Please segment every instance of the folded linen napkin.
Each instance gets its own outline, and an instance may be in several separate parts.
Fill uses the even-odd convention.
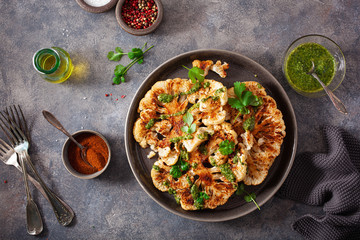
[[[316,216],[309,214],[303,216],[296,220],[292,225],[293,229],[301,234],[308,239],[360,239],[360,142],[349,134],[337,127],[329,126],[325,126],[324,131],[328,146],[328,154],[318,153],[304,153],[296,157],[294,164],[286,180],[277,194],[278,196],[298,201],[310,205],[323,206],[324,215],[320,216]]]

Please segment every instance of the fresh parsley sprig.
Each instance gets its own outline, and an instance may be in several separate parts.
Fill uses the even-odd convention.
[[[194,85],[197,81],[201,83],[203,82],[205,78],[204,74],[204,70],[202,70],[202,69],[198,67],[194,67],[190,69],[185,66],[182,66],[189,71],[188,74],[188,76],[191,80]]]
[[[110,51],[107,56],[107,58],[111,61],[120,61],[123,55],[128,55],[129,59],[134,60],[129,63],[129,64],[125,66],[121,64],[117,65],[115,68],[114,73],[115,77],[113,79],[113,83],[117,85],[121,83],[121,82],[125,82],[125,74],[126,76],[128,70],[136,63],[142,64],[144,60],[144,54],[152,48],[154,47],[153,45],[148,48],[145,50],[147,43],[145,43],[142,49],[138,48],[132,48],[131,52],[125,53],[124,53],[122,49],[120,47],[116,47],[114,51]]]
[[[188,111],[184,114],[183,119],[183,120],[186,125],[182,126],[181,129],[184,133],[189,134],[191,134],[195,132],[196,130],[196,125],[197,124],[193,123],[193,119],[194,121],[192,114]]]
[[[256,201],[256,194],[254,193],[250,193],[245,190],[245,186],[242,182],[238,187],[236,193],[236,195],[241,195],[245,193],[244,200],[247,202],[253,202],[256,206],[259,209],[257,210],[261,210],[259,206]]]
[[[235,148],[235,143],[231,141],[227,140],[222,141],[219,145],[219,150],[222,155],[228,155],[232,153],[233,153],[233,152]]]
[[[188,162],[184,160],[188,160],[189,158],[188,152],[185,150],[181,150],[180,153],[180,157],[176,164],[172,166],[172,167],[170,170],[170,174],[175,178],[180,178],[183,174],[184,173],[189,170],[190,166],[189,162]]]
[[[228,101],[231,107],[237,109],[239,112],[237,116],[235,117],[234,122],[240,114],[249,114],[250,112],[247,106],[255,106],[255,107],[259,106],[263,104],[262,98],[255,95],[250,91],[246,91],[246,87],[245,83],[238,82],[234,82],[234,90],[236,97],[237,98],[229,98]]]

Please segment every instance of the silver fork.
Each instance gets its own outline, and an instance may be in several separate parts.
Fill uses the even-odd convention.
[[[29,188],[27,179],[27,175],[25,163],[26,155],[26,150],[28,147],[28,143],[23,141],[19,141],[18,139],[14,138],[13,137],[14,143],[14,150],[19,154],[20,158],[20,166],[21,164],[24,179],[27,199],[26,210],[26,220],[27,232],[31,235],[36,235],[42,232],[43,228],[43,224],[40,213],[36,204],[33,200],[31,196]]]
[[[18,162],[18,158],[17,154],[13,148],[0,138],[0,160],[6,164],[11,165],[15,167],[22,173],[22,169]],[[33,184],[40,192],[51,205],[51,201],[48,197],[45,191],[37,180],[33,178],[29,173],[28,176],[28,180],[30,180]],[[62,200],[53,193],[59,200],[64,206],[66,208],[73,214],[74,214],[72,209]],[[51,191],[50,188],[49,191]]]
[[[3,124],[3,126],[0,125],[6,135],[13,146],[15,151],[18,152],[20,160],[22,157],[30,167],[33,172],[38,180],[46,195],[60,224],[64,226],[69,225],[74,217],[74,212],[68,206],[63,204],[63,203],[56,195],[51,192],[45,184],[42,179],[33,165],[27,152],[29,145],[28,139],[20,128],[16,122],[15,111],[18,118],[18,122],[22,123],[17,110],[15,106],[13,111],[11,107],[9,112],[8,108],[4,112],[0,112],[0,119]],[[20,112],[24,121],[25,121],[20,107],[18,106]]]

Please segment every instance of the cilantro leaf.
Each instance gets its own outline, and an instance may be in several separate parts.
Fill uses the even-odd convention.
[[[180,163],[180,167],[181,171],[187,171],[189,168],[190,164],[188,162],[181,160]]]
[[[170,170],[170,174],[175,178],[178,178],[182,176],[182,173],[180,167],[178,165],[174,165]]]
[[[189,127],[191,125],[193,121],[193,117],[191,113],[188,111],[187,111],[185,115],[184,113],[183,120]]]
[[[184,133],[188,133],[189,131],[189,127],[187,126],[182,126],[181,129]]]
[[[237,192],[236,190],[236,195],[242,195],[244,193],[245,189],[244,190],[245,187],[243,183],[239,185],[238,184]]]
[[[122,56],[127,54],[130,59],[134,59],[128,65],[124,66],[120,64],[115,67],[114,73],[115,77],[113,79],[113,83],[116,84],[120,84],[121,82],[125,82],[125,76],[128,70],[136,63],[142,64],[144,61],[144,57],[143,55],[152,48],[155,46],[152,46],[143,51],[143,50],[147,45],[145,42],[143,49],[138,48],[134,48],[128,53],[124,53],[122,49],[119,47],[115,47],[115,53],[114,51],[110,51],[107,56],[110,61],[118,61],[120,60]]]
[[[188,133],[191,134],[195,132],[196,130],[196,125],[194,122],[192,125],[191,123],[190,129],[189,127]]]
[[[111,61],[120,61],[121,58],[123,58],[121,57],[127,53],[123,53],[123,51],[120,47],[116,47],[115,49],[115,53],[114,51],[110,51],[107,56],[107,58]]]
[[[256,201],[256,194],[254,193],[250,193],[245,190],[245,187],[243,183],[239,184],[236,193],[236,195],[240,195],[244,193],[247,195],[244,196],[244,200],[247,202],[253,202],[256,206],[258,209],[259,211],[260,209],[260,208]]]
[[[211,198],[208,196],[209,195],[204,192],[200,192],[200,197],[205,199],[208,200]]]
[[[219,145],[219,150],[222,155],[227,155],[231,154],[234,150],[235,146],[235,143],[231,141],[227,140],[222,141]]]
[[[131,50],[132,51],[128,53],[128,57],[131,59],[139,58],[143,56],[143,51],[139,48],[134,48]]]
[[[236,109],[239,110],[244,107],[244,106],[240,100],[236,98],[228,98],[228,102],[231,107]]]
[[[205,78],[204,74],[204,70],[200,69],[202,68],[194,67],[190,69],[184,66],[183,67],[189,71],[188,74],[189,80],[190,78],[193,84],[195,84],[198,80],[201,84],[203,82]]]
[[[117,85],[120,84],[121,80],[121,77],[119,76],[115,76],[113,79],[113,83]]]
[[[117,76],[122,76],[126,74],[127,68],[124,66],[120,64],[116,66],[114,70],[114,75]]]
[[[233,108],[238,109],[239,113],[235,118],[233,122],[235,122],[236,118],[241,114],[250,114],[250,110],[246,107],[249,106],[255,106],[255,107],[259,106],[263,104],[262,98],[255,95],[250,91],[246,91],[246,87],[245,83],[235,82],[234,85],[234,90],[236,97],[237,98],[229,98],[228,101],[229,105]]]
[[[237,97],[241,98],[242,92],[245,91],[246,87],[245,83],[237,82],[235,82],[234,85],[234,91]]]

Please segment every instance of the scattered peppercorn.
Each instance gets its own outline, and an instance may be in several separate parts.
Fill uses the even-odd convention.
[[[7,182],[7,180],[4,180],[5,185]]]
[[[122,95],[121,98],[125,98],[126,96],[127,95]]]
[[[121,14],[123,19],[128,26],[135,29],[144,29],[150,27],[155,21],[157,17],[158,11],[158,9],[154,1],[155,0],[126,0],[122,7]]]
[[[106,97],[110,96],[108,95],[110,94],[105,94]]]

